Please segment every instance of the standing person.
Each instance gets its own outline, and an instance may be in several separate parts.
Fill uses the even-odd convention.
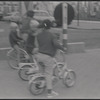
[[[44,63],[45,67],[44,68],[45,72],[49,73],[45,75],[47,76],[46,77],[47,89],[48,93],[47,97],[50,98],[54,96],[55,95],[57,95],[57,93],[52,90],[52,82],[53,68],[54,62],[53,58],[56,54],[56,51],[59,49],[64,51],[65,53],[67,49],[60,45],[58,41],[56,36],[54,35],[55,34],[50,32],[51,28],[50,30],[51,26],[51,22],[49,20],[45,20],[43,23],[43,28],[42,32],[41,32],[37,35],[37,39],[39,48],[39,52],[36,56],[37,60]]]
[[[11,47],[15,49],[16,50],[18,54],[17,53],[18,64],[20,61],[20,54],[19,45],[22,40],[23,42],[23,40],[20,36],[19,28],[17,24],[13,22],[10,24],[10,29],[9,40]]]

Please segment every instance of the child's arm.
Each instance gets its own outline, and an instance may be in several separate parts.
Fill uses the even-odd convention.
[[[35,43],[34,41],[35,48],[38,48],[39,47],[38,43],[37,36],[35,36]]]
[[[57,37],[53,34],[52,33],[52,37],[53,45],[58,49],[65,51],[65,49],[58,41]]]
[[[12,33],[11,36],[16,42],[20,42],[18,41],[23,40],[19,37],[18,37],[16,32],[14,33]]]
[[[35,36],[35,39],[34,44],[35,48],[33,50],[33,54],[37,53],[39,49],[38,40],[37,41],[37,36]]]

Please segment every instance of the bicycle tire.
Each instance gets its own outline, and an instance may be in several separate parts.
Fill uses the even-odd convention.
[[[68,87],[70,87],[74,86],[76,79],[76,73],[72,70],[67,70],[69,71],[65,71],[63,79],[63,84]]]
[[[11,49],[7,54],[7,59],[9,66],[13,69],[18,69],[19,67],[19,66],[17,62],[17,52],[13,49]],[[25,59],[25,55],[29,55],[24,51],[26,50],[20,49],[21,55],[20,54],[21,61],[19,62],[27,62],[27,59]],[[23,59],[22,60],[22,58],[23,58]],[[14,63],[13,64],[13,62],[14,62]]]
[[[45,91],[46,87],[47,86],[45,86],[41,88],[39,88],[39,84],[37,84],[41,81],[45,81],[45,78],[41,76],[35,78],[34,79],[29,81],[29,91],[34,95],[39,95],[43,93]]]
[[[55,66],[53,70],[53,75],[59,77],[59,72],[63,69],[64,63],[57,63],[59,64]],[[59,68],[56,66],[61,66]]]
[[[25,81],[26,81],[30,80],[28,79],[29,75],[29,74],[26,73],[30,70],[28,69],[33,67],[29,65],[25,65],[23,66],[18,70],[18,74],[21,79]]]

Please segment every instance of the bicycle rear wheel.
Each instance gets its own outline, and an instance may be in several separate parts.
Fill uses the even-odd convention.
[[[28,78],[29,76],[30,75],[26,73],[30,70],[28,69],[33,67],[29,65],[25,65],[23,66],[19,69],[18,74],[21,79],[25,81],[26,81],[30,80]]]
[[[7,53],[7,57],[8,59],[7,60],[10,67],[14,69],[18,69],[19,68],[17,56],[17,51],[13,49],[12,49]],[[27,58],[26,60],[25,56],[28,55],[24,50],[20,49],[20,62],[27,62]]]
[[[29,81],[29,90],[33,95],[37,95],[41,94],[45,91],[46,85],[44,83],[44,86],[43,87],[39,87],[41,86],[41,81],[44,81],[45,82],[45,78],[40,76],[35,78],[34,79]]]

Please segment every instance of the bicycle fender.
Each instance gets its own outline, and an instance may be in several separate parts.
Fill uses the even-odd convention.
[[[29,84],[37,78],[39,77],[43,77],[44,79],[45,75],[41,74],[37,74],[33,75],[33,76],[29,82]]]

